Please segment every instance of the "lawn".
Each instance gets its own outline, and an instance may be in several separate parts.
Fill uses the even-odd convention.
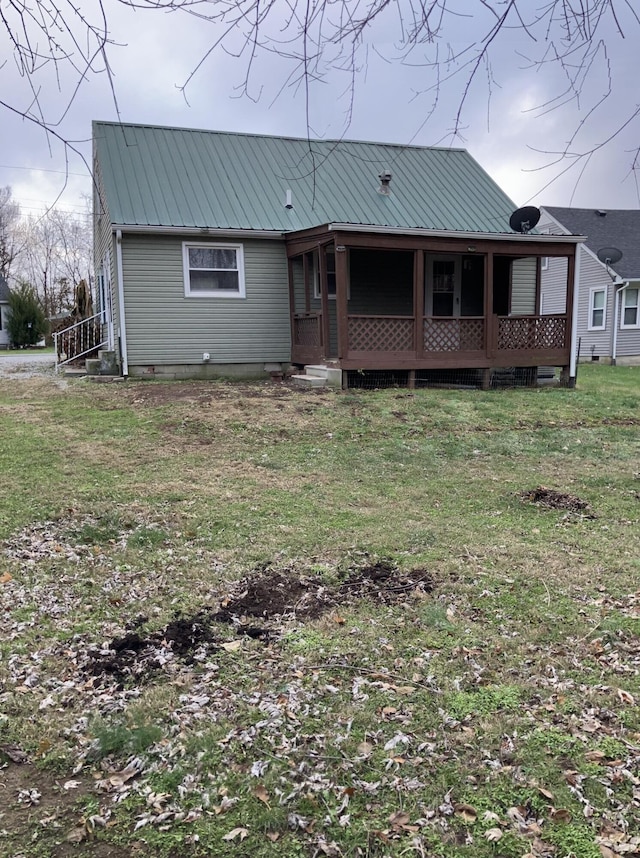
[[[272,383],[134,382],[112,386],[48,378],[0,381],[0,790],[0,857],[5,858],[195,858],[199,856],[392,856],[609,858],[640,853],[640,411],[640,368],[584,366],[576,389],[305,392]]]

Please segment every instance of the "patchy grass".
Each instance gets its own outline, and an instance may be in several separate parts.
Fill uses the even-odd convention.
[[[581,366],[578,390],[303,392],[272,384],[130,382],[119,386],[56,385],[53,380],[0,381],[0,472],[0,775],[4,785],[0,819],[0,856],[159,856],[474,856],[614,856],[640,850],[640,741],[639,442],[640,369]]]

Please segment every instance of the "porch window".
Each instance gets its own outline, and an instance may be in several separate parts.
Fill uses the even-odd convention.
[[[623,303],[623,314],[621,327],[625,328],[640,327],[640,288],[628,288],[624,290]]]
[[[333,246],[328,246],[325,252],[325,267],[327,282],[327,291],[329,299],[336,300],[336,269],[335,252]],[[314,255],[314,271],[313,275],[314,281],[314,298],[320,299],[321,295],[319,279],[319,272],[316,266],[316,258]]]
[[[184,242],[183,247],[183,257],[185,292],[185,297],[216,297],[245,298],[243,246],[231,244],[199,244]]]
[[[606,315],[605,305],[606,289],[593,288],[590,292],[589,319],[588,330],[604,330],[606,321],[605,317]]]

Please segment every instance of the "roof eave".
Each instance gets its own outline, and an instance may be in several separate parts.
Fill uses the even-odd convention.
[[[512,233],[494,233],[456,230],[394,227],[341,223],[330,223],[327,228],[332,231],[353,232],[366,232],[380,234],[391,234],[417,236],[451,238],[460,238],[474,240],[485,240],[512,241],[516,239],[523,239],[528,242],[549,244],[558,243],[581,243],[586,240],[586,236],[570,235],[557,236],[553,235],[540,235]]]
[[[233,228],[187,227],[132,224],[125,224],[111,223],[112,232],[119,230],[125,234],[154,234],[177,235],[204,238],[247,238],[284,240],[284,232],[277,230],[247,229]]]

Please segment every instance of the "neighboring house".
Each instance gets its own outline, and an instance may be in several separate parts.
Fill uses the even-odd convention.
[[[123,374],[174,377],[255,375],[266,372],[278,373],[290,365],[331,364],[346,385],[368,372],[387,372],[399,383],[418,385],[458,379],[489,386],[499,374],[535,380],[536,366],[561,367],[563,380],[569,381],[572,368],[571,306],[575,253],[580,237],[527,235],[509,231],[509,218],[515,206],[466,151],[347,141],[322,141],[112,123],[94,122],[94,212],[97,301],[107,343],[118,355]],[[567,306],[554,316],[538,314],[541,259],[553,255],[565,260]]]
[[[9,345],[9,339],[7,327],[8,322],[9,302],[10,291],[6,279],[0,275],[0,349],[7,349]]]
[[[615,210],[544,207],[538,229],[561,235],[578,233],[587,237],[580,251],[577,309],[577,332],[580,342],[580,360],[624,364],[640,364],[640,210]],[[563,311],[563,282],[564,272],[562,260],[551,259],[543,266],[540,313]],[[599,260],[597,251],[608,248],[622,251],[622,257],[609,265]]]

